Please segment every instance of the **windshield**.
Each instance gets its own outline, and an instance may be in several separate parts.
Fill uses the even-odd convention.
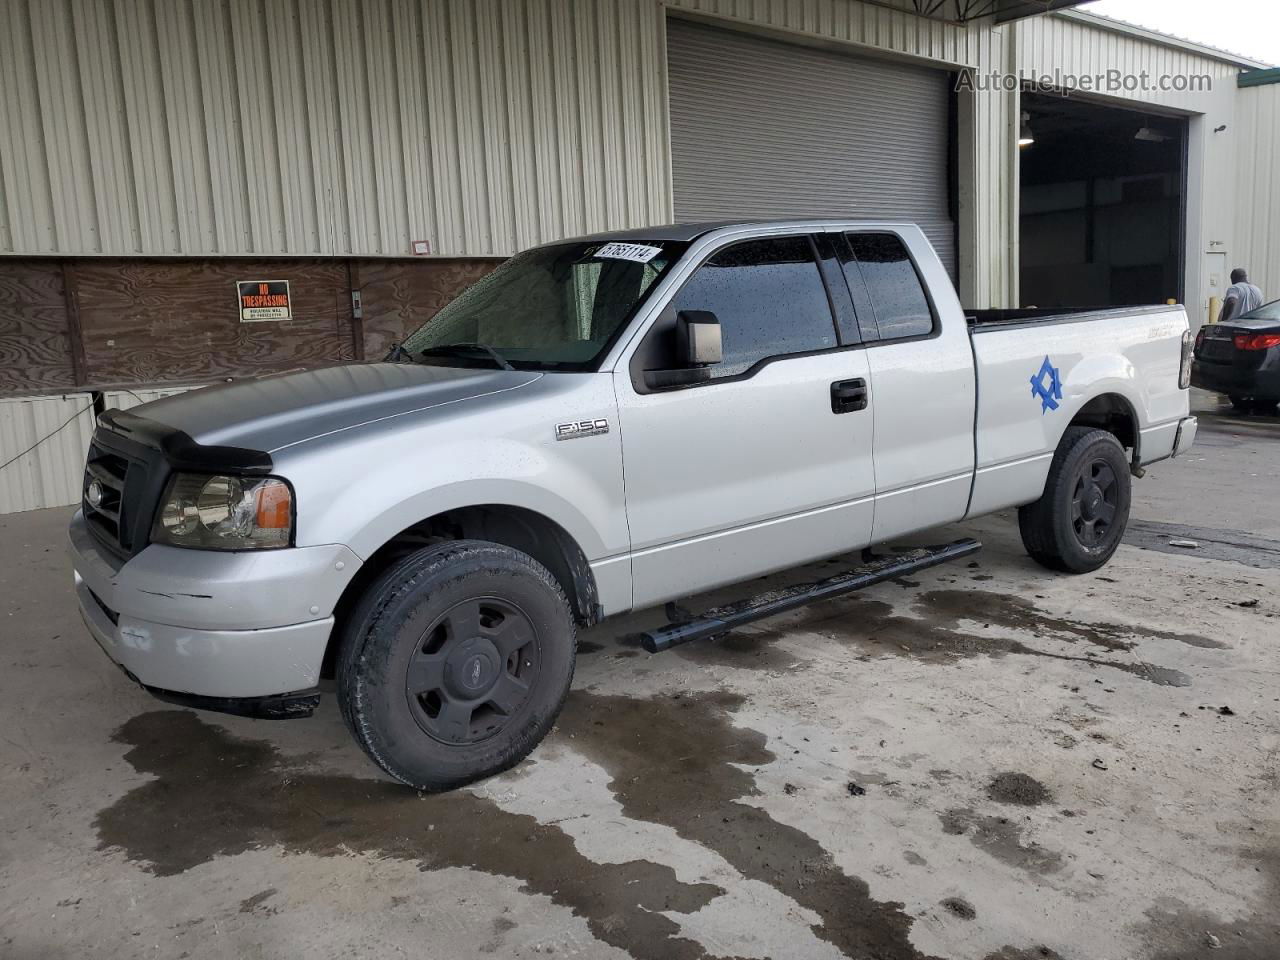
[[[1280,300],[1276,300],[1259,307],[1254,310],[1244,314],[1236,319],[1247,319],[1280,320]]]
[[[570,243],[532,249],[516,255],[471,287],[403,341],[402,350],[412,360],[468,366],[509,366],[520,369],[592,370],[649,291],[686,249],[687,243],[660,241],[645,244],[597,241],[590,243]]]

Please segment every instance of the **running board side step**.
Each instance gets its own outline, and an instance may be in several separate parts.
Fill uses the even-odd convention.
[[[689,620],[642,633],[641,644],[648,653],[657,653],[687,642],[721,634],[740,626],[820,601],[848,594],[879,583],[974,554],[981,549],[981,543],[970,537],[947,545],[914,548],[893,556],[873,560],[865,565],[810,584],[802,584],[712,609]]]

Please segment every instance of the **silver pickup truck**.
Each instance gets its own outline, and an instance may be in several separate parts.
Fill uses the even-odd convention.
[[[1048,316],[1012,311],[965,315],[944,268],[917,227],[890,223],[797,221],[655,227],[554,243],[517,254],[398,345],[389,359],[208,388],[101,416],[87,459],[82,508],[70,525],[76,590],[86,624],[107,655],[160,699],[253,716],[305,716],[317,706],[321,676],[334,675],[342,714],[357,742],[389,775],[423,790],[450,788],[517,764],[550,730],[573,676],[577,629],[615,615],[1015,505],[1029,555],[1052,569],[1078,573],[1100,568],[1118,547],[1128,517],[1131,476],[1190,447],[1197,427],[1189,412],[1190,334],[1182,307],[1167,306]],[[974,541],[865,557],[867,564],[816,585],[688,618],[645,636],[652,650],[973,551]]]

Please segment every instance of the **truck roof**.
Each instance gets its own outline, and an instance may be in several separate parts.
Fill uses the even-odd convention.
[[[715,230],[731,227],[767,227],[794,226],[798,229],[809,229],[821,225],[837,225],[853,227],[873,224],[881,227],[890,221],[882,220],[860,220],[848,218],[792,217],[784,218],[688,222],[640,227],[596,233],[554,242],[630,241],[690,241]]]

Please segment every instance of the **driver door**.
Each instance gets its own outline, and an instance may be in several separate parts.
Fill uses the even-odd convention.
[[[671,299],[673,311],[710,311],[721,323],[723,358],[706,382],[670,389],[648,389],[632,364],[620,365],[615,377],[624,454],[625,497],[631,536],[634,606],[641,607],[860,547],[870,541],[874,506],[871,415],[867,408],[874,397],[865,352],[855,343],[841,342],[813,241],[807,236],[760,238],[733,243],[714,251]],[[635,357],[652,356],[652,342],[641,342]],[[664,335],[656,323],[644,340]]]

